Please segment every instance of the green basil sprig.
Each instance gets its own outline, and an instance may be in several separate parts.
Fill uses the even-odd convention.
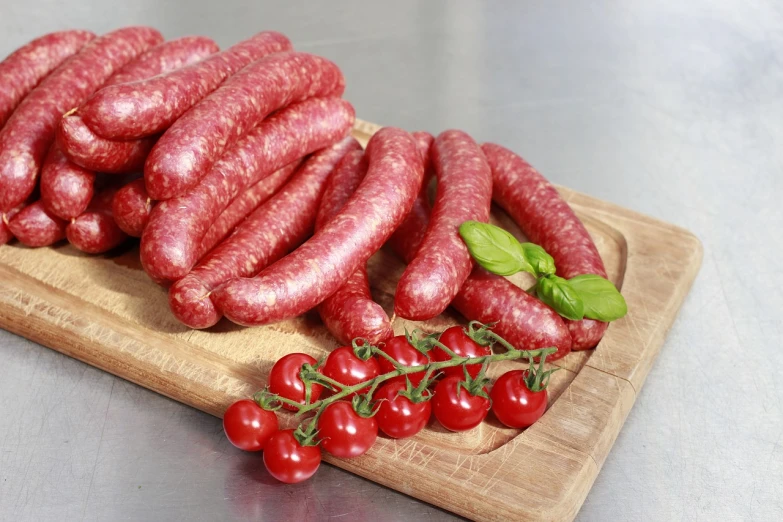
[[[540,246],[532,243],[521,243],[504,229],[490,224],[473,221],[466,221],[459,227],[459,232],[471,255],[477,263],[487,270],[498,275],[507,276],[523,271],[530,273],[538,279],[532,291],[546,304],[566,319],[577,320],[588,318],[608,322],[618,319],[626,315],[627,307],[626,302],[613,283],[602,277],[593,274],[579,275],[568,280],[555,275],[556,269],[553,258]]]

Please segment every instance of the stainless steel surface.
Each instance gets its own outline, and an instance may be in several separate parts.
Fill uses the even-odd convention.
[[[705,244],[704,266],[621,433],[579,515],[580,520],[783,520],[783,272],[783,215],[783,7],[774,1],[544,2],[340,2],[140,1],[117,3],[94,0],[3,1],[0,7],[0,55],[47,31],[80,25],[100,32],[126,24],[152,24],[171,37],[192,33],[210,35],[226,46],[265,27],[286,32],[298,48],[336,59],[348,78],[347,96],[364,120],[435,132],[451,127],[464,128],[481,141],[496,140],[520,152],[555,182],[692,229]],[[259,456],[239,453],[226,442],[218,420],[8,333],[0,333],[0,520],[193,520],[451,520],[452,515],[327,465],[306,484],[290,487],[274,483],[264,472]]]

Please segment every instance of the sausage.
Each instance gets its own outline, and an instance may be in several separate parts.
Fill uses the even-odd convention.
[[[476,265],[450,305],[469,320],[476,320],[486,324],[495,323],[493,330],[516,347],[523,349],[534,349],[555,346],[558,352],[549,356],[548,361],[565,357],[571,350],[571,337],[563,319],[549,307],[503,277],[492,274]],[[397,230],[388,244],[406,263],[414,259],[429,221],[429,206],[423,189],[412,210],[401,227]],[[419,138],[420,149],[425,153],[424,161],[426,166],[428,142],[425,135],[416,133]]]
[[[110,139],[134,139],[149,136],[162,132],[194,105],[217,87],[229,76],[251,62],[266,55],[291,49],[291,43],[283,34],[269,31],[260,33],[227,49],[186,67],[142,81],[110,86],[95,93],[79,110],[86,124],[99,136]]]
[[[45,210],[43,203],[40,200],[26,206],[8,221],[8,227],[12,234],[23,244],[30,247],[39,247],[51,245],[65,238],[65,229],[67,222],[52,215]]]
[[[140,55],[137,59],[128,64],[110,78],[103,87],[138,81],[144,79],[151,78],[160,74],[170,72],[195,63],[219,51],[219,46],[210,38],[202,36],[188,36],[164,42]]]
[[[186,113],[169,128],[154,147],[145,165],[144,173],[148,192],[153,199],[164,200],[184,194],[206,174],[217,159],[251,128],[255,126],[274,110],[313,97],[341,97],[345,87],[344,78],[339,68],[332,62],[324,58],[301,52],[285,52],[260,59],[243,68]]]
[[[389,127],[378,131],[370,140],[367,147],[368,173],[358,189],[337,215],[297,250],[253,278],[235,278],[213,293],[215,305],[232,321],[244,325],[259,325],[290,318],[310,310],[334,292],[363,264],[379,249],[409,212],[422,185],[423,173],[421,158],[416,142],[407,131]]]
[[[142,264],[147,273],[158,280],[176,280],[186,275],[198,260],[201,242],[209,227],[238,194],[280,168],[303,156],[337,141],[348,134],[355,117],[353,107],[346,101],[335,98],[325,99],[312,99],[285,108],[263,122],[244,137],[218,161],[196,187],[186,195],[161,202],[153,210],[142,236],[140,256]]]
[[[33,90],[40,82],[67,59],[77,53],[91,40],[95,37],[93,32],[81,30],[69,30],[50,33],[38,38],[21,47],[11,54],[0,63],[0,127],[1,129],[14,110],[29,92]]]
[[[451,304],[457,311],[470,320],[476,320],[486,324],[495,323],[493,330],[511,344],[517,348],[530,350],[554,346],[558,351],[547,357],[548,361],[559,359],[571,352],[572,340],[564,320],[552,309],[503,277],[488,272],[480,266],[476,266]]]
[[[202,240],[199,258],[208,252],[226,237],[252,212],[260,205],[265,202],[279,190],[291,177],[295,173],[301,162],[297,160],[257,183],[243,192],[225,209],[211,226]]]
[[[319,314],[327,328],[341,344],[350,344],[353,339],[363,338],[374,345],[387,340],[393,336],[393,330],[388,316],[381,306],[372,300],[366,266],[362,264],[337,291],[323,301],[318,307]],[[348,154],[335,169],[330,177],[320,204],[315,226],[316,230],[322,228],[343,206],[355,191],[367,173],[367,162],[362,150],[357,150]]]
[[[482,146],[493,173],[493,198],[516,222],[531,241],[543,247],[554,259],[558,275],[567,279],[581,274],[595,274],[606,278],[606,272],[600,255],[587,230],[568,204],[562,199],[554,186],[521,157],[498,145],[487,143]],[[585,318],[579,321],[565,320],[573,340],[572,350],[580,350],[592,348],[600,341],[608,324]]]
[[[51,152],[42,169],[41,187],[42,199],[48,211],[63,219],[73,219],[85,210],[93,194],[94,171],[109,173],[126,173],[140,170],[154,143],[154,138],[126,141],[113,141],[98,137],[86,126],[78,114],[70,114],[61,119],[55,138],[59,147],[65,154],[60,152],[53,157]],[[147,51],[126,65],[108,79],[104,86],[140,80],[187,65],[217,51],[218,47],[211,39],[202,37],[187,37],[163,43]]]
[[[117,191],[117,187],[107,187],[95,195],[89,209],[71,221],[66,228],[66,236],[68,240],[75,248],[90,254],[97,254],[106,252],[118,246],[127,239],[127,235],[116,225],[111,212],[112,202]]]
[[[55,143],[50,149],[42,169],[40,186],[41,194],[41,200],[47,211],[55,216],[65,220],[69,220],[76,217],[86,210],[93,196],[94,191],[93,186],[96,176],[94,172],[79,166],[68,160]]]
[[[429,132],[417,131],[411,135],[416,139],[423,163],[424,177],[421,190],[415,201],[411,210],[404,220],[391,236],[388,242],[389,246],[397,253],[406,252],[411,256],[404,256],[406,263],[412,260],[426,232],[430,214],[430,207],[427,195],[427,187],[433,175],[430,149],[434,138]]]
[[[24,206],[20,206],[0,215],[0,246],[5,244],[12,240],[14,237],[10,230],[8,226],[8,222],[18,213],[24,208]]]
[[[447,308],[472,270],[474,263],[466,246],[459,234],[459,226],[467,220],[488,222],[492,193],[492,174],[482,151],[472,138],[462,131],[451,130],[441,133],[432,144],[432,160],[438,180],[438,187],[431,219],[418,252],[401,277],[395,293],[395,313],[406,319],[425,320],[436,316]]]
[[[204,328],[214,325],[222,316],[211,300],[210,293],[228,280],[238,276],[251,276],[279,258],[306,239],[313,229],[319,202],[327,180],[334,167],[345,154],[360,147],[354,138],[348,137],[333,145],[316,153],[305,162],[287,185],[267,202],[254,211],[236,230],[233,234],[208,254],[193,271],[175,283],[169,290],[169,304],[174,315],[185,324],[193,328]]]
[[[59,146],[70,160],[85,168],[99,172],[115,174],[122,174],[141,170],[147,157],[157,138],[156,136],[126,141],[109,140],[96,135],[85,123],[78,113],[65,115],[59,123],[56,137]],[[210,38],[196,36],[177,39],[163,43],[149,50],[128,64],[107,80],[103,87],[147,79],[162,73],[170,72],[198,61],[220,49]]]
[[[152,208],[154,204],[147,194],[143,178],[139,178],[127,184],[118,190],[113,199],[112,206],[112,215],[119,228],[128,235],[134,237],[141,237],[143,231],[147,224]]]
[[[54,139],[55,130],[61,116],[72,107],[77,106],[110,76],[115,71],[150,47],[160,43],[162,37],[158,31],[147,27],[131,27],[112,32],[93,41],[49,76],[25,98],[0,132],[0,210],[7,210],[24,202],[32,192],[35,187],[43,160]]]
[[[57,128],[56,139],[59,147],[72,162],[87,169],[108,174],[121,174],[141,171],[148,156],[158,137],[156,136],[124,141],[101,138],[91,131],[78,113],[64,115]]]

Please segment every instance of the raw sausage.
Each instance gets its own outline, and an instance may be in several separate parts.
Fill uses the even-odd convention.
[[[291,43],[283,34],[269,31],[260,33],[221,52],[210,56],[192,65],[142,81],[110,86],[97,92],[79,110],[86,124],[99,136],[111,139],[135,139],[159,133],[167,128],[190,108],[221,84],[226,78],[254,60],[273,53],[291,49]]]
[[[15,208],[8,212],[4,213],[0,217],[0,246],[5,244],[12,240],[14,236],[13,235],[8,227],[8,222],[19,212],[24,208],[24,206],[20,206]]]
[[[14,110],[28,93],[46,77],[67,59],[77,53],[91,40],[95,37],[93,32],[81,30],[69,30],[47,34],[32,41],[12,53],[0,63],[0,127],[1,129]]]
[[[298,160],[284,167],[246,190],[235,199],[220,215],[216,221],[212,224],[201,242],[201,251],[200,258],[231,233],[235,228],[239,224],[260,205],[266,201],[285,185],[302,162]]]
[[[288,52],[275,54],[252,63],[236,73],[179,119],[167,130],[153,149],[145,165],[144,173],[148,192],[153,199],[162,200],[182,195],[204,176],[217,159],[251,128],[255,126],[274,110],[314,97],[340,97],[344,91],[345,81],[340,69],[328,59],[305,53]]]
[[[492,274],[477,265],[461,288],[451,305],[468,320],[476,320],[486,324],[495,323],[493,330],[516,347],[520,349],[534,349],[555,346],[558,352],[548,357],[549,361],[565,357],[571,350],[571,337],[563,319],[549,307],[503,277]],[[394,241],[388,242],[393,250],[407,263],[416,255],[423,233],[416,234],[415,230],[426,230],[429,219],[429,206],[424,195],[417,200],[416,205],[406,219],[407,234],[399,235],[401,228],[395,233]]]
[[[85,168],[99,172],[116,174],[140,171],[157,138],[153,136],[136,140],[121,141],[109,140],[96,135],[84,122],[80,115],[78,113],[65,115],[60,122],[57,132],[57,142],[61,149],[71,161]],[[162,43],[146,52],[114,74],[102,87],[147,79],[162,73],[170,72],[196,62],[205,57],[218,51],[218,46],[209,38],[196,36],[182,38]]]
[[[30,247],[39,247],[51,245],[65,238],[65,229],[67,222],[52,215],[46,211],[41,201],[37,201],[23,208],[8,222],[8,227],[12,234],[23,244]]]
[[[154,142],[154,138],[120,142],[102,139],[93,134],[77,114],[71,114],[64,117],[59,123],[56,138],[60,150],[49,154],[42,168],[41,185],[41,198],[48,211],[63,219],[73,219],[85,210],[93,195],[94,171],[109,173],[126,173],[140,170]],[[108,79],[104,86],[144,79],[198,60],[216,51],[218,46],[210,39],[201,37],[189,37],[166,42],[151,49],[129,63]]]
[[[76,217],[86,210],[93,196],[94,190],[93,186],[96,176],[94,172],[79,166],[68,160],[55,143],[50,149],[42,169],[41,178],[41,200],[47,210],[52,214],[64,220],[69,220]]]
[[[426,232],[430,214],[430,207],[427,195],[427,187],[433,175],[430,149],[434,138],[429,132],[417,131],[412,134],[416,140],[422,157],[424,173],[424,179],[421,190],[415,201],[411,210],[402,223],[391,236],[388,243],[393,250],[398,253],[405,252],[404,258],[407,262],[412,260]]]
[[[340,343],[349,345],[353,339],[363,338],[374,345],[387,340],[393,336],[393,330],[388,316],[381,306],[372,299],[366,265],[361,265],[337,291],[323,301],[318,307],[319,314],[327,328]],[[367,162],[361,149],[348,154],[335,169],[330,177],[320,204],[315,226],[316,230],[322,228],[331,218],[335,216],[352,195],[367,173]]]
[[[347,152],[361,148],[354,138],[349,137],[316,153],[304,163],[291,180],[281,191],[252,213],[236,230],[233,234],[208,254],[194,270],[174,284],[169,291],[169,304],[174,315],[185,324],[193,328],[206,328],[216,323],[222,316],[211,300],[210,293],[228,280],[238,276],[251,276],[279,258],[303,241],[312,232],[319,203],[327,180],[334,167]]]
[[[56,136],[57,144],[67,157],[74,163],[87,169],[99,172],[114,174],[120,174],[141,171],[148,156],[156,141],[157,136],[143,138],[132,140],[111,140],[99,137],[90,130],[78,113],[74,113],[63,116],[58,126]]]
[[[118,30],[94,40],[79,53],[50,75],[23,100],[0,133],[0,210],[7,210],[18,205],[27,199],[35,187],[43,160],[54,139],[55,130],[61,116],[72,107],[77,106],[115,71],[147,49],[161,42],[163,37],[154,29],[146,27],[131,27]]]
[[[531,241],[543,247],[554,259],[558,275],[567,279],[582,274],[595,274],[606,278],[606,272],[601,257],[587,230],[568,204],[562,199],[553,185],[522,158],[505,148],[495,144],[485,143],[482,147],[492,169],[494,186],[493,198],[515,221]],[[574,350],[590,349],[599,343],[608,324],[589,319],[578,321],[566,321],[572,337]]]
[[[107,187],[95,195],[89,209],[70,222],[66,228],[66,236],[69,242],[76,248],[90,254],[97,254],[106,252],[118,246],[127,239],[127,235],[118,227],[113,218],[111,211],[112,201],[117,191],[117,187]]]
[[[142,54],[135,60],[124,67],[110,78],[102,87],[137,81],[179,69],[197,62],[219,51],[219,46],[210,38],[202,36],[188,36],[164,42]]]
[[[436,138],[432,148],[432,160],[438,180],[438,185],[435,202],[429,226],[416,256],[406,269],[398,283],[395,295],[395,313],[406,319],[425,320],[436,316],[447,308],[472,270],[474,263],[458,231],[460,225],[467,220],[488,222],[492,193],[492,174],[482,151],[472,138],[462,131],[450,130],[442,133]]]
[[[305,155],[337,141],[348,134],[355,117],[353,107],[346,101],[335,98],[325,99],[312,99],[285,108],[263,122],[250,132],[222,157],[196,187],[186,195],[161,202],[153,210],[141,240],[141,262],[148,274],[159,280],[176,280],[187,274],[197,261],[201,242],[211,224],[239,193],[280,168]]]
[[[366,177],[353,196],[336,216],[303,245],[291,254],[254,278],[236,278],[213,293],[216,306],[232,321],[244,325],[259,325],[294,317],[313,308],[334,292],[363,264],[379,249],[409,212],[422,184],[423,172],[421,157],[415,140],[405,131],[387,126],[379,131],[369,141],[366,153],[369,167]]]
[[[114,219],[121,230],[130,236],[135,237],[141,237],[143,231],[147,224],[152,208],[154,204],[147,194],[143,178],[140,178],[127,184],[118,190],[113,199],[112,206],[112,214]]]

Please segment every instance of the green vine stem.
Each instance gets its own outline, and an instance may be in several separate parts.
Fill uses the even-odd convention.
[[[304,404],[272,394],[267,390],[262,390],[254,395],[254,400],[262,407],[266,409],[277,409],[281,403],[296,408],[298,416],[313,411],[320,411],[333,403],[345,398],[358,391],[369,388],[367,394],[371,396],[380,384],[395,377],[421,372],[425,372],[426,377],[419,386],[427,385],[430,377],[441,369],[463,365],[474,364],[484,365],[493,362],[522,359],[532,360],[539,357],[543,360],[558,350],[554,347],[531,350],[519,350],[483,326],[477,330],[472,322],[469,328],[473,331],[480,331],[489,338],[505,347],[507,351],[501,354],[495,354],[476,357],[461,357],[449,350],[452,359],[415,366],[403,366],[393,360],[395,370],[379,375],[372,379],[350,386],[345,386],[315,371],[305,373],[303,377],[306,385],[314,383],[334,387],[338,391],[329,397],[308,404]],[[374,355],[385,356],[385,352],[372,345],[371,349]],[[443,345],[433,339],[432,344],[444,349]]]

